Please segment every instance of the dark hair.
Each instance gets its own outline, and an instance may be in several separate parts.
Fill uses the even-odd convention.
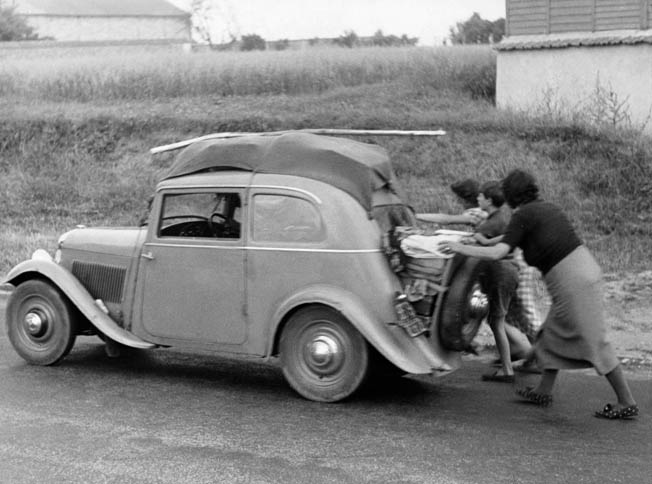
[[[482,184],[479,191],[488,199],[492,201],[490,202],[496,207],[500,207],[504,204],[505,200],[501,186],[499,181],[489,181]]]
[[[510,207],[514,208],[537,199],[539,191],[535,178],[529,173],[519,169],[514,169],[502,181],[502,189],[506,200]]]
[[[473,206],[477,206],[477,198],[479,191],[479,184],[476,180],[472,179],[465,179],[453,183],[450,187],[452,191],[468,205]]]

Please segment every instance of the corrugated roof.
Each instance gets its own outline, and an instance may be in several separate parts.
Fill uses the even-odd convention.
[[[497,51],[546,49],[585,46],[628,45],[645,43],[652,44],[652,30],[615,30],[613,31],[591,32],[575,32],[559,34],[510,36],[505,38],[498,44],[494,46]]]
[[[186,16],[190,14],[163,0],[16,0],[16,13],[27,15],[84,16]]]

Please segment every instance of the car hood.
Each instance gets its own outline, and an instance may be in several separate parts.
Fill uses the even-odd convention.
[[[80,228],[72,230],[62,235],[59,239],[59,247],[62,251],[71,250],[78,250],[82,251],[131,257],[136,247],[145,235],[146,228],[126,227],[111,228],[105,227],[98,228]]]

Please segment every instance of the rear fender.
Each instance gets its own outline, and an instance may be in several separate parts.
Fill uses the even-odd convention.
[[[310,305],[321,304],[337,310],[350,322],[381,355],[405,372],[416,374],[428,374],[434,371],[449,371],[460,364],[454,354],[437,354],[425,336],[412,338],[403,329],[379,320],[357,295],[333,286],[323,285],[313,285],[305,288],[294,294],[281,305],[274,315],[274,334],[267,354],[275,354],[275,342],[279,339],[285,323],[296,309]]]
[[[148,349],[157,346],[141,339],[117,325],[115,321],[102,311],[96,304],[92,296],[80,282],[66,269],[55,263],[46,251],[38,250],[31,259],[23,262],[14,267],[8,274],[4,282],[15,286],[27,280],[37,277],[45,278],[62,291],[87,319],[103,334],[119,343],[135,348]]]

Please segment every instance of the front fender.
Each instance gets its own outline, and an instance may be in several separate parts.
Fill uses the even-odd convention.
[[[114,320],[102,311],[96,304],[92,296],[80,282],[66,269],[55,263],[45,251],[39,250],[34,255],[32,259],[23,262],[14,267],[8,274],[4,282],[14,285],[39,275],[45,277],[61,290],[79,310],[97,329],[110,338],[127,346],[144,349],[153,348],[157,346],[141,339],[117,325]]]
[[[324,285],[309,286],[294,294],[281,304],[274,315],[274,333],[275,337],[288,314],[298,307],[310,304],[322,304],[330,307],[340,312],[366,339],[379,353],[396,366],[406,372],[416,374],[428,374],[434,371],[450,371],[455,367],[459,367],[459,356],[451,353],[440,354],[435,351],[425,336],[412,338],[402,329],[397,326],[390,326],[379,320],[357,295],[334,286]],[[271,338],[268,354],[272,354],[275,338]]]

